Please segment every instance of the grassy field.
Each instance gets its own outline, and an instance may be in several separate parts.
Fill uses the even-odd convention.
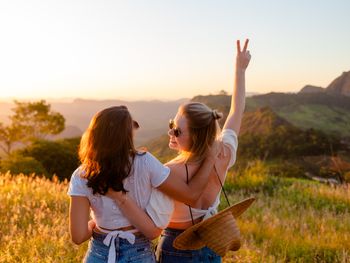
[[[296,126],[304,129],[308,129],[312,128],[318,130],[320,130],[328,134],[336,134],[344,136],[349,136],[349,131],[350,115],[349,111],[340,108],[334,107],[329,107],[325,105],[316,105],[308,104],[310,105],[288,106],[284,107],[278,111],[278,114]],[[330,121],[332,123],[336,123],[336,125],[329,125]]]
[[[238,223],[241,229],[243,240],[242,248],[238,252],[230,253],[224,258],[224,262],[350,262],[350,188],[345,186],[335,188],[313,182],[302,180],[272,177],[266,171],[263,163],[258,162],[240,174],[234,176],[231,172],[227,179],[225,188],[228,190],[231,203],[254,195],[257,199],[250,209],[239,218]],[[32,176],[0,174],[0,262],[81,262],[87,247],[87,242],[81,246],[76,246],[69,241],[68,226],[68,214],[69,200],[66,193],[68,187],[67,182],[57,182]],[[222,199],[222,209],[226,204]]]
[[[249,210],[239,219],[239,223],[243,237],[245,241],[240,251],[227,256],[226,262],[350,262],[350,186],[344,186],[336,188],[310,181],[298,179],[282,178],[269,176],[263,163],[259,162],[240,175],[231,176],[227,179],[226,186],[230,193],[231,203],[249,196],[255,196],[257,200]],[[222,205],[226,202],[222,200]]]

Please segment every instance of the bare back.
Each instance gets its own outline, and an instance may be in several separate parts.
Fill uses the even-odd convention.
[[[195,204],[191,204],[193,208],[204,209],[208,209],[215,202],[218,195],[221,189],[221,185],[219,179],[220,178],[221,182],[224,183],[225,178],[227,170],[231,157],[229,153],[228,147],[221,142],[217,141],[220,145],[219,144],[220,153],[215,163],[215,168],[211,172],[208,183],[203,190],[202,194]],[[172,173],[176,176],[179,176],[185,183],[187,180],[185,163],[182,161],[173,160],[166,164],[170,168]],[[184,229],[192,225],[191,218],[186,222],[174,222],[170,221],[169,227],[180,229]],[[189,180],[191,180],[192,176],[197,172],[200,166],[200,163],[187,163]],[[182,211],[184,204],[175,200],[174,199],[175,204],[174,209],[173,216]]]

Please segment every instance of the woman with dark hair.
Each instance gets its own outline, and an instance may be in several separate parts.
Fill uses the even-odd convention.
[[[160,229],[166,227],[173,209],[173,203],[171,199],[155,189],[157,188],[170,195],[179,197],[183,202],[192,202],[199,198],[202,189],[206,184],[209,175],[214,163],[214,157],[208,156],[198,173],[188,185],[172,174],[168,167],[164,166],[154,157],[150,153],[137,151],[134,146],[133,139],[134,130],[138,128],[137,122],[133,120],[126,106],[117,106],[102,110],[93,117],[81,140],[79,154],[81,165],[72,175],[68,192],[71,198],[70,207],[70,231],[72,240],[75,244],[80,244],[91,238],[88,251],[85,258],[85,262],[148,262],[154,262],[154,254],[152,250],[150,240],[160,235]],[[138,208],[145,209],[149,216],[142,222],[155,225],[156,227],[140,233],[121,212],[120,207],[129,199],[134,201]],[[123,193],[123,197],[117,206],[113,200],[105,195],[113,190]],[[92,220],[88,221],[91,210]]]
[[[169,224],[163,231],[157,247],[156,255],[159,262],[221,262],[221,257],[207,247],[197,250],[179,250],[173,247],[173,242],[184,230],[216,213],[220,200],[220,193],[228,170],[235,162],[238,143],[237,139],[245,106],[245,72],[251,57],[247,50],[248,39],[241,51],[239,39],[237,45],[235,80],[230,110],[221,132],[218,121],[223,115],[203,104],[196,102],[190,102],[180,106],[174,120],[170,121],[168,134],[170,139],[169,147],[180,152],[177,157],[166,164],[171,170],[174,175],[189,183],[202,163],[205,163],[211,148],[216,148],[219,154],[218,158],[215,158],[215,164],[209,175],[208,182],[203,188],[199,199],[192,202],[185,202],[180,198],[174,197],[174,209]],[[123,193],[111,191],[107,194],[118,203],[123,212],[141,232],[158,227],[154,224],[147,224],[147,215],[131,200],[125,201]]]

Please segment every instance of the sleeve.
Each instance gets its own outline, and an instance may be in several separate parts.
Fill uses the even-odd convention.
[[[221,139],[224,145],[228,147],[231,156],[228,168],[232,167],[236,160],[236,157],[238,145],[238,141],[236,133],[231,129],[223,129],[221,135]]]
[[[172,199],[158,190],[154,188],[152,188],[151,196],[149,202],[146,207],[146,210],[148,214],[151,218],[152,220],[158,228],[165,229],[167,226],[169,222],[174,209],[174,204]]]
[[[86,184],[87,182],[88,181],[80,176],[81,172],[79,168],[78,169],[74,171],[71,177],[70,184],[69,182],[69,187],[67,193],[70,196],[88,196],[89,194],[89,190]]]
[[[163,183],[168,177],[170,173],[170,168],[165,166],[157,159],[151,154],[149,153],[147,153],[148,168],[149,170],[152,187],[156,188],[157,187]]]

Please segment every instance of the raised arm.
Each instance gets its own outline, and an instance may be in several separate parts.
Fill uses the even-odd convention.
[[[238,136],[241,124],[242,117],[244,112],[245,104],[245,72],[248,65],[251,57],[249,52],[247,49],[249,40],[247,39],[244,45],[243,50],[241,50],[240,42],[241,41],[237,40],[237,52],[235,72],[235,77],[233,93],[232,94],[230,110],[228,116],[224,125],[224,129],[231,129],[235,131]]]

